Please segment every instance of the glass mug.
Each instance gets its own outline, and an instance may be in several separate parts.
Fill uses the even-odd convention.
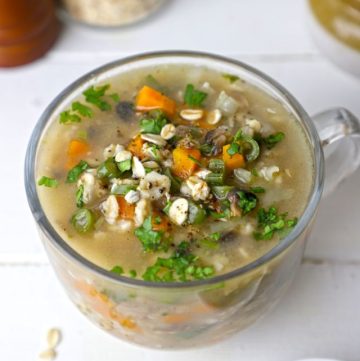
[[[282,296],[290,284],[300,264],[306,242],[323,191],[325,165],[322,147],[330,148],[329,156],[333,158],[330,164],[336,168],[329,169],[327,189],[332,188],[357,168],[360,162],[360,123],[351,113],[343,109],[330,110],[314,117],[317,127],[294,97],[280,85],[266,75],[240,62],[209,54],[193,52],[158,52],[129,57],[103,66],[80,78],[58,95],[44,112],[34,130],[27,150],[25,166],[25,181],[28,200],[51,264],[70,298],[84,315],[108,332],[121,339],[153,348],[186,348],[214,343],[248,326],[265,314]],[[120,276],[100,268],[71,249],[52,227],[41,206],[36,189],[36,179],[37,153],[42,136],[49,123],[56,120],[61,111],[88,87],[130,70],[170,63],[203,66],[225,73],[235,74],[266,92],[283,104],[301,125],[313,150],[314,174],[313,188],[305,211],[292,231],[265,255],[242,267],[210,279],[179,283],[152,283]],[[327,147],[334,143],[336,147]]]

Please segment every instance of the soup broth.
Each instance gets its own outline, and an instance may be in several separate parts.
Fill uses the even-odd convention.
[[[223,74],[211,69],[181,65],[164,65],[126,73],[88,89],[49,125],[39,145],[37,164],[38,190],[42,206],[53,227],[72,248],[88,260],[107,270],[126,276],[157,282],[202,279],[225,273],[247,264],[263,255],[276,245],[293,228],[305,209],[313,182],[313,163],[310,146],[301,127],[285,107],[266,93],[231,74]]]

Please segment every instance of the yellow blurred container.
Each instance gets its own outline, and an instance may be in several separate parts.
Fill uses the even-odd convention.
[[[311,21],[310,26],[316,42],[320,49],[334,62],[346,70],[360,76],[360,0],[308,0],[311,16]]]

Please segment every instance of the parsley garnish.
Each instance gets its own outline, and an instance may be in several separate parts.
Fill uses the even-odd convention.
[[[154,110],[149,112],[140,120],[140,125],[141,133],[143,133],[160,134],[161,130],[162,129],[164,125],[166,125],[168,121],[164,113],[160,110]]]
[[[93,115],[93,110],[88,106],[78,101],[74,101],[71,106],[71,110],[66,110],[60,113],[60,117],[59,122],[62,124],[75,123],[79,123],[83,119],[80,117],[84,117],[91,118]],[[111,109],[111,105],[106,101],[102,98],[111,85],[107,84],[96,88],[92,86],[83,92],[86,102],[94,105],[103,111]],[[109,95],[114,102],[119,102],[120,98],[117,92]]]
[[[86,162],[82,160],[79,163],[68,172],[66,182],[69,183],[73,183],[77,181],[77,180],[81,174],[83,172],[87,169],[89,168],[89,164]]]
[[[286,220],[287,213],[282,214],[278,214],[278,210],[274,207],[270,207],[267,212],[264,208],[259,209],[257,217],[258,219],[258,231],[254,232],[254,236],[256,240],[271,240],[275,232],[281,231],[285,232],[295,226],[297,222],[297,218]]]
[[[237,194],[239,196],[239,200],[238,204],[243,214],[244,215],[248,213],[256,207],[257,203],[257,198],[253,193],[242,191],[238,191]]]
[[[60,118],[59,122],[62,124],[74,123],[78,123],[81,122],[81,117],[78,115],[74,113],[72,113],[68,110],[67,110],[60,113]]]
[[[93,115],[92,109],[85,105],[77,101],[77,102],[72,103],[71,110],[67,110],[60,113],[60,118],[59,122],[62,124],[73,123],[77,123],[81,122],[81,116],[83,117],[87,117],[91,118]]]
[[[210,277],[214,274],[214,268],[211,266],[202,266],[199,262],[199,258],[196,256],[190,253],[190,243],[183,241],[178,246],[174,254],[169,258],[158,258],[154,265],[148,267],[142,276],[144,280],[155,282],[167,282],[180,281],[184,282],[196,279],[204,279]]]
[[[144,223],[139,227],[135,229],[135,236],[141,241],[143,248],[145,252],[162,250],[164,249],[164,245],[162,241],[163,236],[164,232],[160,231],[154,231],[152,228],[152,217],[150,216],[145,219]]]
[[[285,138],[285,134],[282,132],[278,132],[273,134],[268,136],[269,137],[262,138],[262,140],[265,145],[268,149],[272,149],[274,146]]]
[[[135,278],[136,278],[137,274],[136,270],[133,270],[133,269],[129,271],[129,273],[130,277]]]
[[[237,142],[241,139],[242,135],[242,131],[241,129],[237,131],[231,143],[230,142],[230,146],[227,150],[227,153],[231,156],[233,156],[238,153],[241,153],[241,148],[239,144]]]
[[[124,272],[123,268],[121,266],[117,265],[118,266],[114,266],[110,271],[111,272],[116,273],[114,274],[122,275]]]
[[[238,76],[231,74],[227,73],[223,73],[222,76],[224,78],[230,82],[231,84],[235,82],[240,79]]]
[[[187,105],[192,106],[201,106],[204,100],[206,99],[207,95],[205,92],[199,91],[194,88],[193,84],[188,84],[186,87],[184,97],[184,101]]]
[[[84,204],[83,197],[84,190],[84,186],[82,185],[80,185],[76,192],[76,204],[78,208],[82,208]]]
[[[78,112],[81,116],[90,118],[93,116],[93,112],[91,108],[77,101],[73,103],[72,104],[72,110]]]
[[[102,111],[104,111],[111,110],[111,106],[108,102],[103,99],[103,97],[108,89],[110,88],[110,83],[99,87],[96,87],[92,86],[83,92],[83,94],[85,97],[85,101],[89,103],[94,105]]]
[[[125,273],[124,269],[120,265],[116,265],[109,271],[118,275],[123,275]],[[134,269],[128,271],[129,275],[132,278],[136,278],[137,274],[136,270],[132,270]]]
[[[239,153],[240,149],[240,146],[236,143],[232,142],[234,143],[231,143],[229,148],[227,149],[227,153],[231,156],[235,155],[235,154]]]
[[[38,185],[40,186],[44,186],[52,188],[56,188],[58,185],[58,181],[56,179],[45,176],[42,176],[38,181]]]

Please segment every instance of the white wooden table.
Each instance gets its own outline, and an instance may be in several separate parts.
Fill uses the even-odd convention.
[[[58,283],[42,249],[26,200],[23,182],[23,164],[26,146],[31,132],[40,114],[52,98],[74,79],[93,68],[126,55],[145,51],[171,49],[195,49],[227,55],[248,63],[266,72],[283,84],[299,99],[310,114],[328,107],[339,105],[347,107],[360,117],[360,81],[337,69],[319,54],[313,45],[306,29],[305,4],[304,0],[243,0],[174,0],[157,15],[142,24],[114,32],[108,31],[98,32],[72,25],[66,28],[57,44],[46,57],[30,65],[14,69],[0,69],[0,120],[4,127],[0,136],[0,226],[0,360],[36,360],[38,353],[45,346],[45,335],[48,328],[58,326],[63,331],[63,340],[58,349],[58,360],[83,361],[124,360],[189,360],[289,361],[311,357],[337,358],[346,361],[360,361],[360,204],[359,200],[360,171],[346,181],[322,203],[315,228],[302,266],[294,285],[272,313],[256,325],[230,339],[209,348],[180,352],[150,351],[131,346],[113,338],[90,324],[69,301]]]

